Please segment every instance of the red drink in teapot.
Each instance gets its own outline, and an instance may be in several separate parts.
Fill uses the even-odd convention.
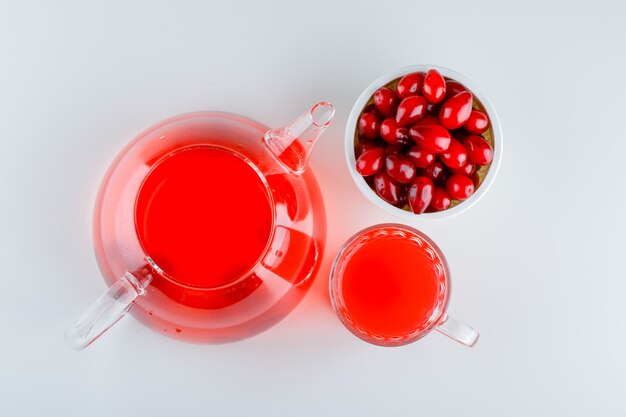
[[[306,164],[315,141],[332,120],[334,109],[329,103],[319,103],[286,128],[272,129],[244,117],[222,113],[193,113],[172,118],[154,126],[141,134],[123,150],[109,170],[99,190],[94,219],[94,240],[97,258],[110,290],[65,334],[71,345],[77,348],[85,347],[112,325],[128,310],[141,321],[163,334],[192,342],[215,343],[239,340],[263,331],[285,317],[305,295],[319,267],[324,247],[326,227],[323,203],[317,182]]]
[[[273,206],[267,183],[255,168],[244,158],[228,149],[210,146],[194,146],[176,151],[157,162],[145,179],[139,191],[135,211],[135,221],[140,242],[151,260],[176,281],[189,286],[203,288],[227,285],[249,271],[259,260],[270,240],[273,223]]]

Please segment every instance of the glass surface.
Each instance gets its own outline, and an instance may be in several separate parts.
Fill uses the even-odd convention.
[[[111,288],[65,335],[72,347],[83,348],[97,338],[128,310],[141,321],[160,333],[190,342],[217,343],[239,340],[261,332],[284,318],[306,294],[320,265],[326,237],[326,222],[321,194],[315,178],[306,165],[312,146],[331,121],[334,111],[329,103],[320,103],[289,126],[272,130],[252,120],[233,114],[205,112],[182,115],[164,121],[143,132],[122,151],[107,172],[98,194],[94,216],[94,242],[97,258],[104,277]],[[305,150],[294,163],[298,170],[287,169],[283,152],[295,146]],[[323,127],[317,124],[321,117],[314,110],[320,106],[325,109]],[[280,132],[298,133],[287,136]]]
[[[382,224],[365,229],[354,236],[344,245],[336,257],[331,270],[330,291],[333,306],[342,323],[354,334],[367,342],[383,346],[400,346],[419,339],[435,328],[463,344],[472,346],[479,335],[470,327],[454,320],[455,326],[446,313],[448,304],[450,288],[449,271],[445,258],[434,242],[417,230],[400,224]]]

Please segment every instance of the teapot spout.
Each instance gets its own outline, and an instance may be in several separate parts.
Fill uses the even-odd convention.
[[[269,130],[263,135],[263,140],[271,153],[281,166],[289,172],[296,175],[300,175],[305,171],[310,154],[317,140],[330,124],[334,116],[335,110],[334,106],[327,102],[320,102],[313,106],[310,110],[299,117],[292,123],[287,126]]]

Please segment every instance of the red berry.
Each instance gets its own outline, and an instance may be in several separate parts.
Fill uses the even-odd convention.
[[[359,157],[356,162],[356,170],[363,176],[368,176],[376,174],[382,170],[385,156],[385,149],[378,147],[369,150],[362,153]]]
[[[397,142],[397,138],[396,131],[398,127],[396,120],[392,117],[388,117],[381,122],[380,129],[380,137],[388,143],[392,144]]]
[[[411,182],[414,178],[416,174],[416,170],[414,166],[409,159],[398,154],[388,155],[385,162],[386,170],[390,177],[399,182],[403,184],[407,184]]]
[[[463,127],[469,132],[475,134],[481,134],[488,130],[489,124],[489,120],[487,116],[484,112],[474,109],[472,109],[469,118]]]
[[[366,112],[361,115],[358,122],[358,132],[360,137],[364,139],[374,139],[378,137],[379,133],[380,119],[378,115],[373,112]]]
[[[374,176],[374,188],[377,194],[384,200],[391,204],[395,205],[399,203],[402,198],[402,194],[405,193],[404,187],[403,187],[392,179],[384,170]]]
[[[427,102],[422,96],[409,96],[401,101],[398,107],[396,115],[396,120],[399,126],[404,127],[415,123],[425,114]]]
[[[446,129],[439,125],[429,125],[423,126],[415,125],[409,129],[409,136],[415,141],[417,145],[426,150],[437,154],[440,153],[445,152],[448,148],[452,139],[450,133]]]
[[[430,208],[436,211],[440,211],[445,210],[449,208],[451,204],[451,198],[449,193],[443,188],[435,187],[433,192],[433,196],[430,204]]]
[[[435,154],[422,149],[417,146],[414,146],[408,151],[406,155],[417,168],[425,168],[431,164],[435,159]]]
[[[463,175],[456,174],[449,177],[446,182],[446,189],[452,198],[459,200],[465,200],[471,196],[474,192],[475,187],[471,179]]]
[[[365,141],[359,141],[355,147],[355,156],[357,159],[366,151],[372,149],[376,147],[376,145],[373,141],[367,140]]]
[[[434,115],[430,114],[426,114],[419,120],[414,124],[414,126],[418,126],[435,125],[441,126],[441,124],[438,117]]]
[[[451,130],[456,129],[464,125],[468,120],[472,110],[472,103],[473,97],[470,92],[465,91],[451,97],[444,102],[439,112],[439,118],[442,125],[446,128]]]
[[[420,170],[420,175],[424,176],[432,180],[436,184],[443,184],[447,178],[448,175],[444,166],[440,161],[436,160],[425,168]]]
[[[493,150],[491,146],[482,136],[474,135],[468,135],[463,142],[464,147],[466,148],[469,160],[474,163],[478,165],[486,165],[490,163],[493,159]]]
[[[418,72],[414,73],[408,74],[401,78],[397,85],[396,90],[397,95],[402,99],[403,99],[409,96],[420,95],[425,74],[422,72]]]
[[[445,80],[441,74],[435,69],[432,69],[427,72],[422,87],[422,93],[425,99],[430,103],[435,104],[441,102],[445,98],[446,92],[446,84]]]
[[[390,89],[386,87],[381,87],[374,93],[373,98],[374,103],[380,114],[384,117],[388,117],[394,115],[400,100],[396,94]]]
[[[451,80],[446,80],[446,98],[448,98],[453,96],[459,93],[467,90],[465,86],[457,81]]]
[[[394,144],[398,143],[406,145],[409,139],[408,130],[409,129],[405,128],[399,127],[394,117],[388,117],[381,123],[380,128],[380,135],[384,141],[390,144]]]
[[[475,172],[476,168],[475,164],[468,160],[467,161],[462,167],[454,169],[450,169],[451,174],[459,174],[463,175],[470,176]]]
[[[407,192],[409,205],[414,213],[419,214],[423,213],[428,207],[432,200],[434,188],[433,182],[428,177],[420,176],[415,178],[415,179],[408,188]]]
[[[467,152],[465,148],[462,143],[457,140],[452,138],[449,146],[447,150],[440,155],[441,162],[452,169],[458,169],[466,164],[468,159]]]

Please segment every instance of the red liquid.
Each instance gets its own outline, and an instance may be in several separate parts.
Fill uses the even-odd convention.
[[[107,173],[99,190],[94,215],[94,243],[99,264],[107,283],[111,285],[129,271],[143,282],[151,280],[143,296],[137,298],[130,312],[134,317],[161,334],[189,342],[212,343],[230,342],[252,336],[274,325],[288,314],[308,291],[319,268],[323,254],[326,225],[321,194],[314,176],[309,170],[298,176],[290,174],[275,162],[262,139],[268,128],[249,119],[232,114],[201,112],[177,116],[154,125],[141,134],[122,151]],[[147,254],[159,268],[152,268],[146,261]]]
[[[372,236],[381,233],[381,228],[366,233],[355,243],[358,247],[353,253],[348,250],[344,253],[345,267],[339,281],[340,312],[348,319],[348,327],[355,327],[357,331],[366,337],[373,337],[377,339],[394,339],[414,336],[423,331],[428,330],[445,306],[446,290],[447,285],[446,270],[440,257],[431,255],[437,253],[427,242],[413,235],[413,237],[421,240],[425,247],[419,247],[417,243],[406,237],[389,235],[378,237]],[[365,237],[373,238],[366,243],[357,243]],[[389,228],[382,230],[393,231],[398,230]],[[430,255],[425,248],[431,249]]]
[[[305,156],[305,150],[303,146],[300,141],[296,139],[278,156],[282,163],[289,168],[294,171],[298,171],[301,166],[303,160]]]
[[[266,186],[257,173],[242,157],[221,148],[206,146],[197,146],[183,149],[164,158],[151,171],[143,182],[136,201],[135,216],[137,232],[144,250],[159,267],[175,280],[186,285],[205,288],[218,287],[237,280],[255,265],[266,248],[271,232],[273,215]]]

